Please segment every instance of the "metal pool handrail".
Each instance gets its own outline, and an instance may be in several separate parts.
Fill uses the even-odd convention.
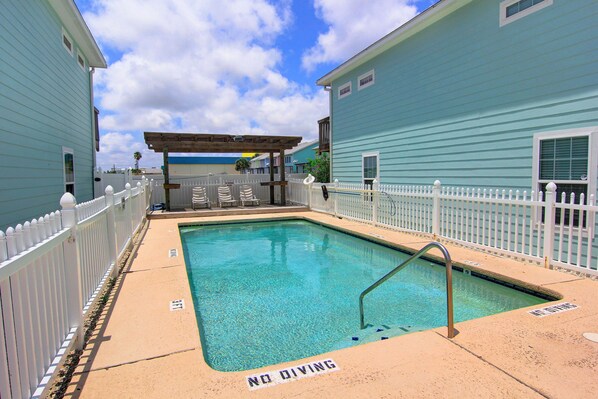
[[[446,275],[447,301],[447,318],[448,338],[453,338],[455,335],[454,331],[453,312],[453,301],[452,278],[452,261],[448,250],[441,244],[437,242],[432,242],[428,244],[415,254],[388,273],[370,286],[361,293],[359,298],[360,318],[360,323],[361,329],[365,329],[364,318],[363,300],[365,296],[390,278],[409,264],[420,257],[431,249],[436,248],[441,251],[445,259]]]

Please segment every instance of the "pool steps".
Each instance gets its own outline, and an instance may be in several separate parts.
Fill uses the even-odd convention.
[[[332,349],[335,350],[351,347],[365,343],[388,339],[394,337],[428,329],[430,327],[405,325],[399,326],[379,325],[377,326],[367,325],[365,329],[361,330],[346,338],[337,342]]]

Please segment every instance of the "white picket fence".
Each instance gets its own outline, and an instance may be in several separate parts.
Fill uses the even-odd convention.
[[[291,180],[289,184],[289,200],[295,203],[307,205],[313,210],[401,231],[427,235],[434,239],[442,239],[485,250],[518,257],[593,275],[598,275],[598,243],[595,239],[597,207],[592,194],[587,202],[583,195],[579,198],[564,195],[556,202],[556,185],[548,184],[547,193],[535,192],[442,187],[438,180],[433,186],[412,186],[382,185],[375,183],[373,187],[336,182],[325,185],[329,195],[328,201],[324,199],[321,182],[306,185],[300,180]],[[569,217],[575,213],[577,220]]]
[[[0,395],[1,399],[40,397],[45,391],[65,357],[73,347],[81,348],[83,341],[83,319],[110,276],[115,274],[117,262],[144,221],[151,193],[149,183],[145,180],[132,189],[128,184],[123,192],[114,194],[111,187],[107,187],[105,196],[79,205],[71,194],[67,193],[60,199],[61,210],[0,232]]]

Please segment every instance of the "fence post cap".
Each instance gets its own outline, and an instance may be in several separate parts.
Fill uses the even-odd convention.
[[[105,194],[108,195],[113,195],[114,191],[113,187],[110,185],[108,185],[105,190]]]
[[[125,189],[130,190],[131,188],[131,187],[130,183],[126,183],[125,188]]]
[[[546,190],[550,192],[555,192],[557,188],[556,184],[553,182],[549,182],[546,187]]]
[[[70,193],[66,192],[61,198],[60,201],[60,205],[61,205],[63,209],[70,209],[75,207],[77,203],[75,197]]]
[[[434,184],[434,187],[440,187],[441,185],[441,184],[440,180],[435,180],[433,184]]]
[[[141,187],[141,182],[137,182],[136,186],[139,187]]]

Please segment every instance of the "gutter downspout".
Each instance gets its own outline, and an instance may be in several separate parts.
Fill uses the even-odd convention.
[[[96,184],[95,183],[96,159],[96,150],[95,133],[96,127],[95,122],[94,99],[93,78],[95,71],[95,67],[90,67],[89,74],[89,80],[90,102],[91,124],[91,139],[92,147],[91,145],[92,159],[92,169],[91,173],[92,177],[92,195],[94,199],[96,197],[95,188]]]
[[[333,171],[333,159],[332,155],[333,147],[332,143],[333,133],[332,135],[333,129],[333,98],[332,85],[327,85],[329,86],[324,86],[324,90],[329,93],[329,170],[330,182],[334,182]]]
[[[94,109],[93,86],[93,76],[96,70],[94,67],[89,67],[89,110],[91,113],[91,177],[92,179],[91,190],[93,198],[97,197],[96,196],[95,188],[96,158],[96,118]]]

